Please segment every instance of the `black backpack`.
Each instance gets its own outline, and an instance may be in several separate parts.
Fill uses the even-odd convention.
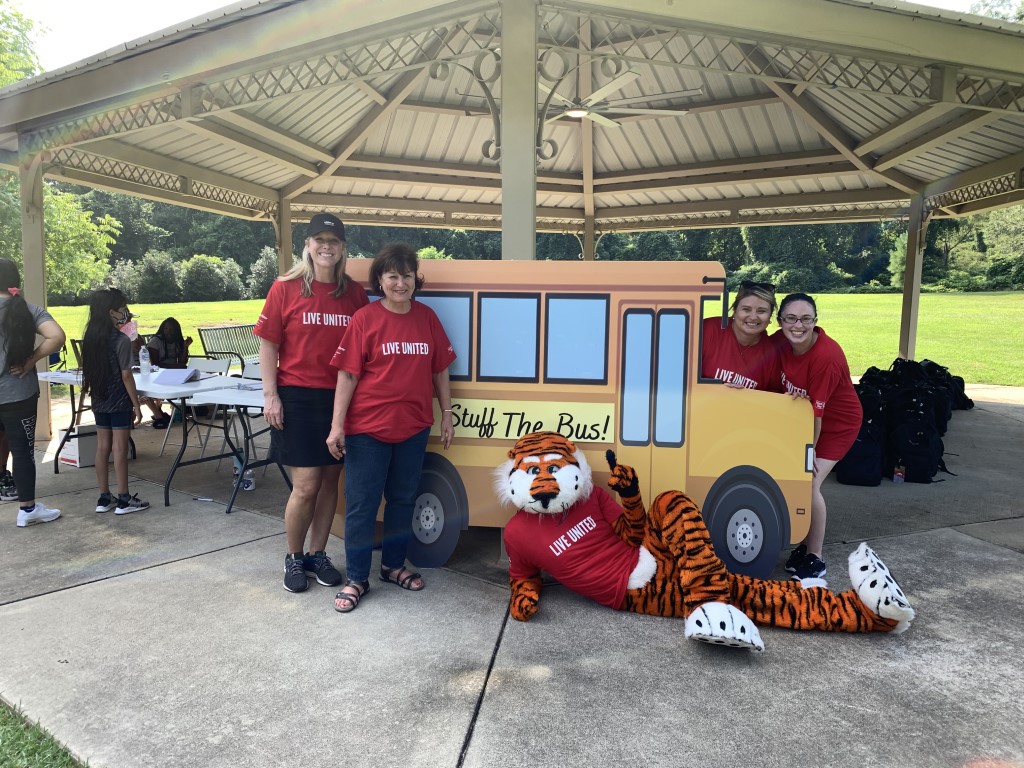
[[[857,439],[845,455],[836,465],[836,479],[840,484],[863,486],[878,486],[885,471],[885,449],[887,414],[885,391],[868,376],[854,386],[860,400],[863,412],[862,422]]]
[[[943,443],[932,425],[927,422],[906,421],[894,427],[889,435],[887,464],[889,474],[893,475],[902,466],[905,481],[916,483],[931,483],[940,469],[947,472],[942,456],[944,451]]]

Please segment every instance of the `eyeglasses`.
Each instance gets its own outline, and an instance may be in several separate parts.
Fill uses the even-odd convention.
[[[740,284],[741,288],[746,289],[759,289],[767,291],[773,294],[777,291],[773,284],[766,282],[758,282],[743,280]]]
[[[805,326],[810,326],[815,324],[817,318],[813,316],[804,316],[786,315],[780,317],[781,323],[788,325],[794,325],[799,323]]]

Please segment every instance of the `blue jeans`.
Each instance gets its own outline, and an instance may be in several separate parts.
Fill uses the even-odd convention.
[[[386,443],[364,434],[346,435],[345,494],[346,505],[345,544],[347,578],[360,583],[369,579],[376,517],[382,496],[385,502],[381,564],[384,568],[399,568],[405,565],[408,546],[412,536],[411,521],[430,429],[425,428],[403,442]]]

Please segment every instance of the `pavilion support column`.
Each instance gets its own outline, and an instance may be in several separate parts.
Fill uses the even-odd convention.
[[[925,213],[923,197],[917,197],[911,202],[904,276],[904,283],[899,344],[899,357],[909,360],[914,360],[922,275],[923,255],[925,244],[925,238],[930,216]]]
[[[596,257],[595,225],[593,216],[585,216],[583,236],[582,242],[583,246],[583,259],[589,261],[594,261]]]
[[[47,295],[45,263],[45,240],[43,190],[43,159],[41,154],[35,154],[25,159],[19,166],[21,227],[22,233],[22,279],[25,297],[28,302],[45,307]],[[36,436],[47,438],[51,436],[52,427],[50,415],[51,404],[49,386],[44,383],[40,388],[40,396],[37,407]],[[41,362],[36,368],[45,371],[45,362]]]
[[[537,159],[535,141],[537,130],[537,5],[535,0],[500,0],[502,33],[501,54],[500,162],[502,179],[502,260],[532,260],[536,258],[536,181]]]
[[[292,241],[291,208],[289,199],[281,198],[278,203],[275,221],[275,228],[277,236],[277,247],[279,259],[279,274],[285,274],[292,266]]]

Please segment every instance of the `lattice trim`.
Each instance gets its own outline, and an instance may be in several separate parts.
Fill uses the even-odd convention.
[[[1010,192],[1020,188],[1020,174],[1013,172],[995,178],[942,193],[927,198],[925,204],[926,210],[931,210],[964,204]]]

